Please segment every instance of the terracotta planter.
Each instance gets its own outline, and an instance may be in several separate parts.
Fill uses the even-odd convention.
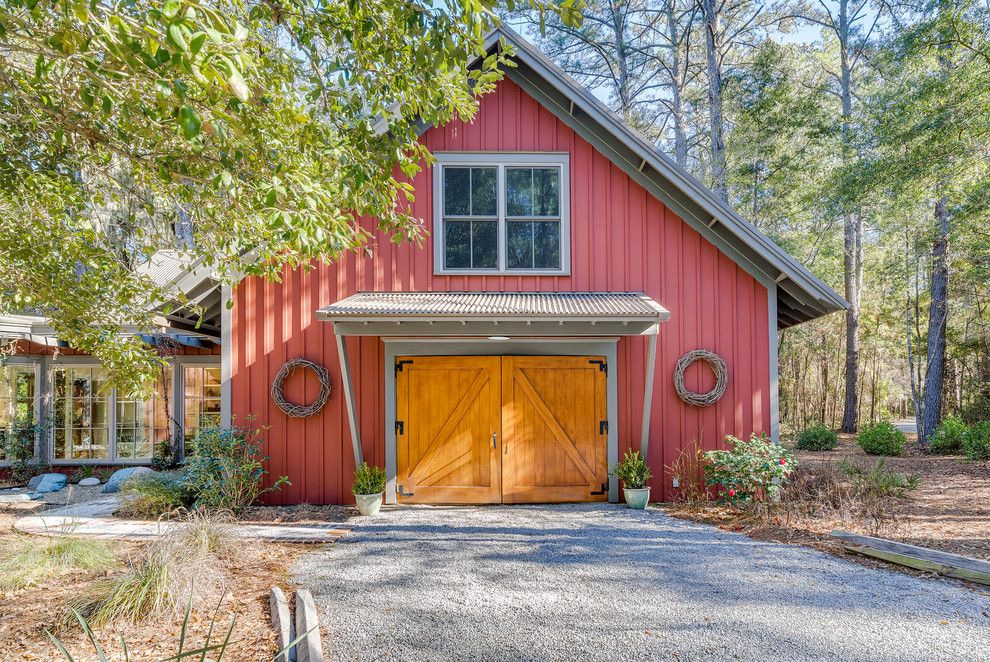
[[[646,487],[647,488],[634,489],[624,488],[624,497],[628,507],[634,509],[645,509],[649,502],[650,488]]]
[[[378,514],[381,508],[383,493],[366,495],[355,494],[356,505],[361,515],[372,516]]]

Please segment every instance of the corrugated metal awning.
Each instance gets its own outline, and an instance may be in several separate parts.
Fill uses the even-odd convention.
[[[639,292],[361,292],[316,311],[318,320],[335,322],[338,333],[345,335],[483,335],[508,333],[530,335],[638,335],[654,332],[659,323],[669,318],[669,312],[653,299]]]

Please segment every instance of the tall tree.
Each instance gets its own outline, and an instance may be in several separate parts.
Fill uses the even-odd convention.
[[[133,266],[161,249],[181,249],[186,257],[214,267],[224,282],[233,283],[246,273],[278,279],[284,268],[331,260],[365,242],[368,236],[355,219],[375,215],[382,230],[402,239],[420,236],[420,221],[404,211],[413,192],[402,176],[411,176],[429,156],[417,139],[415,121],[442,123],[456,116],[470,118],[477,109],[477,96],[494,88],[503,56],[485,57],[479,67],[469,71],[464,63],[483,53],[483,35],[494,19],[494,1],[286,0],[193,0],[78,2],[55,0],[0,0],[0,211],[0,312],[32,310],[48,317],[61,338],[99,358],[117,384],[148,388],[160,364],[152,350],[122,330],[125,324],[154,329],[149,305],[170,297]],[[151,230],[182,225],[190,227],[193,241],[177,243],[175,235]],[[580,20],[576,2],[569,0],[554,9],[568,22]],[[541,0],[532,0],[535,10],[548,10]],[[127,195],[138,204],[121,205]]]
[[[990,119],[985,110],[990,102],[990,18],[985,8],[948,0],[917,7],[916,22],[893,37],[881,62],[885,77],[883,88],[869,101],[873,116],[871,131],[877,146],[876,155],[865,171],[873,181],[867,186],[868,196],[885,195],[895,204],[927,207],[930,221],[922,236],[929,240],[927,289],[916,292],[914,320],[920,325],[922,296],[928,300],[924,358],[915,352],[915,360],[924,364],[924,387],[916,413],[921,443],[927,443],[942,417],[948,334],[952,313],[950,284],[953,274],[948,248],[953,237],[970,236],[988,221],[987,193],[990,188]]]
[[[857,97],[857,74],[882,16],[882,5],[874,0],[837,0],[833,2],[820,2],[816,5],[800,4],[794,9],[795,15],[803,21],[820,26],[829,38],[833,38],[837,52],[837,71],[825,65],[835,84],[836,95],[839,100],[839,123],[841,135],[841,153],[843,164],[848,167],[859,161],[855,148],[854,126],[857,120],[853,102]],[[861,211],[853,208],[842,214],[844,263],[843,273],[844,295],[850,305],[845,314],[845,331],[844,402],[841,429],[846,432],[853,432],[857,429],[859,409],[860,333],[860,317],[862,308],[864,223]]]

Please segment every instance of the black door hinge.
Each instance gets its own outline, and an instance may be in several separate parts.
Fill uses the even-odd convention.
[[[395,429],[396,435],[404,435],[404,422],[396,419],[395,424]]]
[[[598,491],[591,491],[590,494],[593,495],[603,495],[607,493],[608,489],[608,484],[606,483],[602,483],[601,485],[601,489]]]
[[[411,364],[414,362],[411,360],[397,360],[394,367],[395,375],[396,375],[403,370],[403,366],[407,364]]]
[[[604,372],[607,376],[608,371],[607,362],[603,360],[589,360],[589,363],[598,365],[600,372]]]
[[[404,492],[404,487],[401,483],[398,486],[398,494],[401,496],[406,497],[410,497],[414,496],[414,492],[410,492],[408,493]]]
[[[601,420],[599,423],[599,435],[603,435],[607,434],[608,430],[608,420]]]

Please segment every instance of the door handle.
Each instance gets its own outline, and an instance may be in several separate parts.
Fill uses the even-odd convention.
[[[492,435],[492,440],[493,448],[497,448],[497,432],[493,432]]]

